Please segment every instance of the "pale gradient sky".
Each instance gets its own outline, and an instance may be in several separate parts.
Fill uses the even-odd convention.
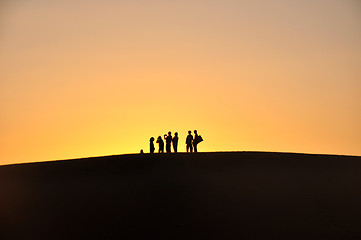
[[[200,151],[277,151],[361,155],[361,2],[356,0],[260,0],[252,1],[230,0],[196,0],[168,1],[135,0],[129,1],[101,0],[46,1],[42,0],[0,1],[0,164],[64,159],[139,152],[141,148],[148,152],[149,137],[163,136],[168,131],[178,131],[180,136],[179,149],[184,152],[186,131],[197,129],[205,141],[199,145]]]

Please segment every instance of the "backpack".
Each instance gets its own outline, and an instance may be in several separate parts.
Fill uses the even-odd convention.
[[[203,137],[202,139],[201,135],[198,135],[198,139],[197,142],[199,143],[203,141]]]

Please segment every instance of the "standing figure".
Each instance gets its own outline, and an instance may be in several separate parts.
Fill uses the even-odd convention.
[[[197,150],[197,146],[200,141],[199,135],[197,134],[197,130],[194,130],[194,134],[195,134],[193,142],[194,153],[195,152],[196,154]]]
[[[164,137],[166,141],[166,151],[167,153],[171,153],[171,148],[172,138],[170,130],[168,133],[168,137],[167,135],[164,135]]]
[[[157,142],[159,146],[159,150],[158,153],[163,153],[164,151],[164,142],[162,138],[161,137],[160,135],[157,139],[156,144]]]
[[[178,134],[179,133],[175,132],[175,135],[172,140],[173,148],[175,153],[177,153],[178,138]]]
[[[186,149],[188,153],[190,150],[191,154],[193,152],[193,148],[192,144],[193,140],[193,136],[191,135],[191,131],[188,131],[188,135],[186,139]]]
[[[154,137],[151,137],[149,141],[150,141],[150,153],[154,153],[155,149],[154,144],[154,139],[155,141]]]

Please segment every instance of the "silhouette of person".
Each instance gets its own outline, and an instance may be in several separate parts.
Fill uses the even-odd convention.
[[[154,153],[155,149],[154,144],[154,139],[155,141],[154,137],[151,137],[149,141],[150,141],[150,153]]]
[[[192,144],[193,140],[193,136],[191,135],[191,131],[188,131],[188,135],[186,139],[186,149],[188,153],[190,150],[191,154],[193,152],[193,148]]]
[[[157,139],[156,143],[158,143],[159,147],[158,153],[164,153],[164,142],[162,138],[161,137],[160,135]]]
[[[166,151],[167,153],[171,153],[171,148],[172,138],[170,130],[168,133],[168,137],[167,135],[164,135],[164,137],[166,141]]]
[[[173,148],[175,153],[177,153],[178,139],[178,134],[179,133],[175,132],[175,135],[172,140]]]
[[[197,150],[197,146],[200,141],[200,138],[198,134],[197,135],[197,130],[194,130],[194,134],[195,134],[193,142],[194,153],[195,152],[196,154]]]

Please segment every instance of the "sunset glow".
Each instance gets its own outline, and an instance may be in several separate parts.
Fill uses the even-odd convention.
[[[131,153],[149,152],[149,138],[162,136],[169,131],[179,133],[179,151],[184,152],[187,131],[197,129],[204,140],[199,146],[199,151],[269,151],[361,155],[361,3],[353,0],[338,1],[334,0],[299,1],[275,0],[271,1],[197,0],[187,1],[146,0],[118,1],[111,0],[95,1],[91,0],[57,1],[32,0],[28,1],[0,1],[0,164],[53,160]]]

